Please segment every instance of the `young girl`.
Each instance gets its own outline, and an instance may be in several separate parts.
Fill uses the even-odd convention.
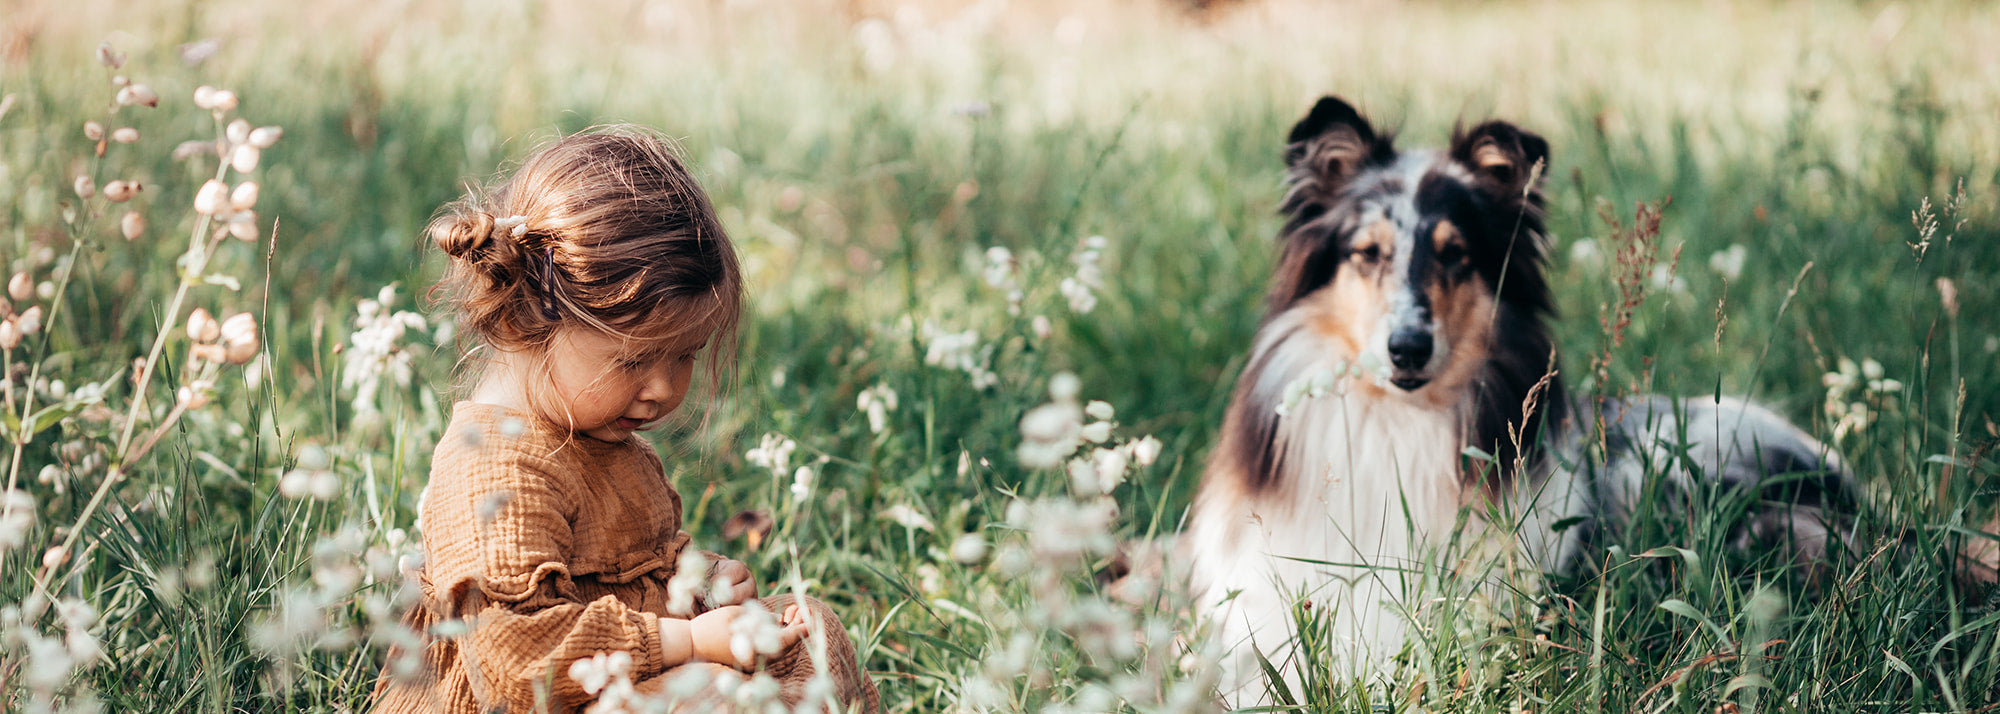
[[[450,259],[442,287],[465,328],[482,343],[481,374],[437,445],[420,517],[425,551],[421,601],[404,623],[427,638],[419,673],[394,677],[396,652],[375,691],[376,712],[572,711],[591,702],[603,678],[590,687],[569,675],[575,662],[615,652],[641,695],[673,687],[687,709],[706,710],[726,705],[721,680],[741,681],[760,664],[777,679],[783,702],[824,701],[828,682],[841,707],[879,710],[877,692],[857,666],[853,646],[830,610],[815,600],[780,595],[754,604],[778,615],[775,656],[732,644],[732,626],[758,588],[745,564],[704,553],[683,560],[690,536],[681,530],[681,501],[654,450],[639,436],[680,407],[699,357],[706,356],[712,387],[732,356],[742,288],[734,252],[704,194],[662,138],[638,129],[617,128],[562,139],[532,155],[514,175],[483,197],[470,195],[433,222],[429,234]],[[669,586],[682,564],[698,564],[708,571]],[[704,584],[691,607],[686,594],[689,579]],[[709,685],[690,699],[684,682]]]

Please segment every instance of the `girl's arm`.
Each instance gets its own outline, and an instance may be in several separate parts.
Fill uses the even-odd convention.
[[[679,620],[664,618],[660,620],[661,649],[667,659],[679,658],[675,663],[698,662],[712,662],[747,671],[756,666],[755,652],[746,658],[738,658],[731,645],[734,620],[745,610],[740,606],[728,606],[711,610],[691,620]],[[780,615],[780,651],[791,647],[805,635],[808,627],[804,614],[795,605],[786,607]]]

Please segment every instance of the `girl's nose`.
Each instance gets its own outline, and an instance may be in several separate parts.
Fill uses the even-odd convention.
[[[656,402],[668,400],[673,392],[673,360],[661,360],[659,364],[647,370],[638,396],[639,400]]]

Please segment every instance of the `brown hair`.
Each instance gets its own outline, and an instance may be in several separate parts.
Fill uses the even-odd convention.
[[[708,198],[677,156],[677,146],[654,131],[618,124],[562,138],[537,149],[510,177],[444,207],[428,227],[429,238],[449,257],[445,275],[437,285],[442,301],[458,313],[462,326],[489,347],[506,352],[541,353],[562,327],[586,327],[627,339],[650,342],[707,334],[711,387],[719,387],[734,354],[743,287],[736,256]]]

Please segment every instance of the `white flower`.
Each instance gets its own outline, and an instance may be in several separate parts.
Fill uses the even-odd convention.
[[[934,531],[934,525],[929,518],[909,505],[899,503],[883,511],[879,516],[895,522],[907,528],[926,531]]]
[[[1072,311],[1081,314],[1086,314],[1092,311],[1097,304],[1097,298],[1088,287],[1074,278],[1064,278],[1059,286],[1059,291],[1063,295]]]
[[[1106,402],[1099,400],[1090,400],[1085,407],[1085,413],[1095,419],[1108,421],[1114,418],[1115,414],[1114,408]]]
[[[352,405],[358,418],[379,414],[377,397],[384,378],[391,380],[399,387],[408,387],[412,381],[414,353],[400,344],[410,330],[424,331],[430,328],[423,315],[408,311],[390,311],[398,299],[394,284],[381,288],[374,300],[363,299],[357,306],[357,314],[347,348],[343,353],[342,387],[353,390]]]
[[[1683,294],[1688,292],[1688,283],[1685,278],[1675,275],[1671,266],[1657,265],[1652,268],[1649,278],[1650,285],[1657,290],[1661,290],[1676,294]]]
[[[1307,400],[1314,399],[1331,394],[1340,394],[1343,388],[1339,378],[1353,374],[1353,370],[1350,366],[1343,364],[1338,371],[1331,369],[1321,369],[1306,373],[1288,383],[1284,390],[1281,402],[1275,411],[1281,417],[1289,415]]]
[[[986,540],[976,533],[968,533],[961,536],[955,541],[951,550],[951,557],[959,563],[970,565],[983,560],[987,554],[988,548]]]
[[[971,377],[975,389],[984,389],[997,384],[998,376],[985,367],[993,349],[991,345],[981,347],[977,332],[970,330],[954,333],[939,333],[931,323],[926,323],[922,332],[928,336],[926,348],[925,364],[965,372]]]
[[[1005,247],[995,246],[988,248],[985,254],[986,261],[983,272],[984,281],[990,286],[998,288],[1005,287],[1011,287],[1014,267],[1014,260],[1011,251]]]
[[[753,465],[765,468],[776,474],[784,474],[789,468],[790,456],[797,446],[796,442],[777,433],[767,433],[761,438],[758,446],[746,452],[745,458]]]
[[[1163,446],[1161,440],[1149,435],[1126,445],[1131,451],[1132,461],[1142,467],[1149,466],[1155,462],[1160,454]]]
[[[34,498],[25,491],[11,489],[0,495],[0,513],[5,513],[0,518],[0,552],[9,551],[27,544],[28,534],[36,522],[36,504]]]
[[[668,614],[683,617],[694,616],[695,595],[708,585],[706,573],[709,566],[707,557],[695,549],[689,548],[683,550],[677,562],[675,572],[668,582],[668,601],[665,606]]]
[[[1733,244],[1726,249],[1712,254],[1709,259],[1710,268],[1732,282],[1739,277],[1744,267],[1747,256],[1747,251],[1745,247],[1739,244]]]
[[[879,384],[862,391],[857,397],[857,408],[866,413],[871,433],[879,434],[887,428],[888,412],[898,408],[898,396],[893,389],[884,384]]]
[[[769,657],[778,654],[783,648],[783,626],[774,615],[758,601],[750,601],[741,605],[742,610],[731,622],[730,651],[740,661],[750,661],[759,656]]]
[[[802,465],[794,473],[793,483],[790,490],[795,500],[803,501],[810,496],[815,473],[810,466]]]

